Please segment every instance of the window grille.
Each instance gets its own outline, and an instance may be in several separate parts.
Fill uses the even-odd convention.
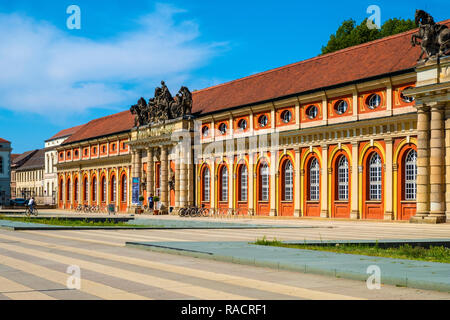
[[[340,160],[339,161],[337,170],[338,172],[338,200],[348,200],[348,181],[349,183],[348,177],[348,173],[349,167],[347,158],[345,156],[341,156]]]
[[[267,163],[263,163],[260,168],[261,184],[261,200],[264,201],[269,201],[269,168]]]
[[[286,162],[284,175],[284,200],[288,201],[292,201],[293,199],[293,167],[291,161],[287,160]]]
[[[376,152],[370,157],[369,172],[369,180],[370,192],[369,197],[370,195],[370,200],[381,200],[382,190],[382,164],[380,156]]]
[[[410,150],[406,156],[405,165],[405,200],[416,200],[416,192],[417,188],[416,184],[417,170],[417,152],[414,150]]]
[[[248,180],[248,178],[247,167],[244,165],[241,166],[240,187],[241,185],[240,194],[240,200],[243,201],[247,201]]]
[[[221,200],[223,201],[227,201],[228,199],[228,174],[227,167],[223,165],[221,179],[222,184],[221,193]]]
[[[316,158],[313,158],[310,164],[310,200],[317,201],[319,200],[320,188],[320,181],[319,183],[320,175],[320,169],[318,161]]]

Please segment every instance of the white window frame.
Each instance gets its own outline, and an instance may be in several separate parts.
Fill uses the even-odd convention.
[[[262,163],[260,167],[261,185],[261,201],[269,201],[269,168],[268,164],[264,162],[265,163]]]
[[[338,200],[348,200],[349,198],[349,166],[347,158],[345,156],[341,156],[339,160],[337,168],[338,180]]]
[[[320,168],[318,160],[314,157],[311,161],[310,164],[309,171],[310,177],[309,175],[310,189],[310,199],[308,200],[315,201],[319,201],[320,199]]]
[[[374,152],[371,156],[369,162],[369,200],[382,201],[382,163],[381,158],[377,152]]]
[[[293,181],[294,175],[292,162],[290,160],[286,160],[286,162],[284,168],[284,201],[292,201],[293,199]]]
[[[205,167],[203,175],[203,201],[210,201],[210,171],[208,167]]]
[[[248,175],[247,166],[244,164],[242,164],[240,170],[240,201],[247,201],[248,199],[247,195],[248,191]]]
[[[405,196],[405,200],[412,201],[416,200],[417,190],[417,185],[416,181],[417,177],[417,152],[412,148],[407,154],[405,158],[404,169],[405,175],[404,184]]]
[[[228,201],[228,169],[226,165],[224,165],[221,170],[221,201]]]

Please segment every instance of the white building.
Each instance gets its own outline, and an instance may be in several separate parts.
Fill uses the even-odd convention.
[[[11,143],[4,139],[0,138],[0,206],[3,205],[9,204],[11,193],[10,189],[11,177],[11,172],[10,168],[11,162]]]
[[[74,127],[68,129],[64,129],[45,141],[45,154],[44,177],[43,181],[44,187],[44,204],[55,204],[57,191],[57,170],[56,166],[57,160],[57,154],[56,147],[63,143],[63,142],[82,127],[82,125]]]

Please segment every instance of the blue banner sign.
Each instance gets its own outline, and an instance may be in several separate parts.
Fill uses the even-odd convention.
[[[132,204],[135,205],[139,205],[139,189],[140,182],[138,177],[133,177],[132,180]]]

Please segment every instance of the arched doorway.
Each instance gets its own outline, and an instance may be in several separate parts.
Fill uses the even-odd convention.
[[[257,194],[256,215],[270,215],[270,175],[269,162],[264,158],[258,162],[256,170],[257,174],[256,189],[257,187]]]
[[[304,214],[306,216],[320,216],[321,206],[320,187],[320,165],[318,157],[315,153],[310,153],[305,160],[305,184],[304,191],[305,189]]]
[[[364,154],[363,167],[363,219],[384,219],[384,172],[382,156],[378,148],[372,147]]]
[[[281,216],[293,216],[294,210],[294,170],[293,163],[292,159],[288,156],[284,156],[281,160],[280,165],[279,183],[278,187],[279,193],[278,192],[279,206],[279,212]]]
[[[334,218],[349,218],[351,206],[350,201],[350,187],[351,185],[348,155],[343,151],[338,151],[334,157],[332,164],[332,177],[331,200],[332,205],[331,212],[331,216]]]

